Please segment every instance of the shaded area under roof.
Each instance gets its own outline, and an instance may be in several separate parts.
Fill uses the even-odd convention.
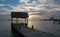
[[[26,12],[11,12],[11,18],[28,18],[28,13]]]

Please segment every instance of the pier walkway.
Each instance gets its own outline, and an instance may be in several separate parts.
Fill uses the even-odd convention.
[[[28,13],[24,12],[11,12],[11,29],[12,27],[11,31],[15,33],[14,31],[16,31],[16,35],[19,35],[17,34],[21,35],[22,33],[22,36],[27,37],[58,37],[56,36],[55,35],[44,32],[33,29],[33,25],[32,28],[28,28],[28,16],[29,18]],[[18,23],[19,21],[17,20],[21,19],[19,20],[24,19],[25,20],[25,24],[24,22],[20,23]],[[12,23],[14,22],[14,18],[16,18],[16,23]]]
[[[13,24],[12,26],[19,32],[25,36],[26,37],[58,37],[56,36],[55,35],[44,32],[33,29],[26,27],[23,26],[19,27],[20,25]]]

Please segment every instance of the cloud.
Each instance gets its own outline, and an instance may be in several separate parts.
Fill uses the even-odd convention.
[[[24,11],[25,9],[18,5],[16,6],[9,6],[14,9],[11,11]]]
[[[15,6],[11,6],[11,4],[7,4],[9,6],[14,9],[11,11],[27,11],[25,10],[30,11],[59,11],[60,9],[59,5],[60,7],[60,5],[54,3],[57,3],[53,0],[39,0],[35,1],[37,0],[30,1],[32,0],[18,0],[22,3],[26,3],[22,5],[20,4],[19,4]],[[2,4],[0,4],[0,6],[6,6],[6,4]],[[30,3],[27,2],[32,1]],[[4,9],[5,11],[5,8]],[[7,9],[6,8],[6,10],[7,10]]]
[[[53,0],[38,0],[36,1],[34,0],[29,3],[27,3],[31,0],[20,0],[21,3],[26,3],[24,4],[19,4],[15,6],[9,5],[9,7],[13,8],[11,10],[4,8],[2,8],[2,10],[7,11],[31,11],[33,14],[33,11],[37,11],[35,12],[43,17],[47,18],[48,16],[48,18],[55,15],[54,12],[51,11],[60,11],[60,4],[55,4],[57,3]],[[2,4],[1,6],[3,6]],[[42,11],[44,12],[41,12]]]
[[[11,6],[9,7],[13,8],[14,11],[60,11],[60,9],[59,5],[57,5],[55,6],[54,4],[49,6],[48,4],[48,6],[43,4],[39,4],[41,5],[23,5]],[[53,7],[53,5],[54,5],[54,6]]]
[[[42,4],[44,4],[55,3],[55,1],[53,0],[39,0],[38,2]]]
[[[11,4],[0,4],[0,13],[1,11],[4,12],[2,11],[13,9],[9,6],[11,6]]]
[[[5,15],[10,14],[10,12],[6,12],[8,11],[4,12],[0,12],[0,15]]]
[[[0,4],[0,6],[4,6],[6,4]]]
[[[32,1],[32,2],[25,4],[28,5],[37,5],[38,4],[37,1]]]
[[[27,4],[30,0],[18,0],[22,3],[23,3]]]
[[[39,0],[40,3],[47,3],[48,0]]]
[[[21,6],[22,5],[12,6],[13,9],[15,10],[16,9],[16,10],[27,10],[27,11],[32,11],[33,10],[33,11],[60,11],[60,7],[59,7],[60,5],[59,4],[55,4],[54,0],[39,0],[36,2],[36,1],[33,1],[31,3],[28,3],[29,0],[28,1],[27,0],[22,0],[23,2],[27,2],[27,4]],[[39,4],[39,2],[41,3]],[[21,0],[20,0],[21,1]]]
[[[0,4],[0,8],[1,7],[11,6],[11,4]]]
[[[26,4],[21,4],[23,5],[19,4],[15,6],[11,6],[9,3],[9,5],[13,10],[11,11],[60,11],[60,5],[59,4],[55,4],[54,0],[43,0],[33,1],[29,3],[27,3],[31,0],[21,0],[19,1]],[[3,5],[4,4],[0,5],[3,6]],[[6,10],[7,10],[7,9],[6,8]],[[8,11],[9,11],[9,10],[8,9]]]

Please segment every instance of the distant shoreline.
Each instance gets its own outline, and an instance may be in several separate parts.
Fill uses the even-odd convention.
[[[53,20],[45,19],[42,19],[38,20],[27,20],[30,21],[51,21]],[[11,21],[11,19],[0,19],[0,21]],[[21,21],[23,20],[18,20]]]
[[[60,20],[60,19],[37,19],[39,20],[35,19],[37,20],[31,19],[33,20],[27,20],[30,21],[49,21]],[[11,21],[11,19],[0,19],[0,21]],[[18,20],[21,21],[23,20]]]

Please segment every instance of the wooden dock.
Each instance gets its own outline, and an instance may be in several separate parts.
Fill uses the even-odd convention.
[[[22,26],[22,24],[13,24],[12,27],[13,27],[20,33],[25,37],[58,37],[56,36],[55,35],[44,32],[33,29],[26,27]],[[20,27],[19,28],[19,26],[20,26]]]
[[[18,37],[22,36],[23,37],[58,37],[56,36],[55,35],[44,32],[33,29],[33,25],[32,28],[28,28],[28,16],[29,18],[28,13],[24,12],[11,12],[11,30],[13,34],[14,32],[17,36]],[[17,20],[20,19],[18,18],[25,19],[25,23],[18,23],[18,21]],[[13,20],[15,17],[16,19],[16,23],[13,23]],[[15,36],[15,35],[14,34],[14,36]]]

